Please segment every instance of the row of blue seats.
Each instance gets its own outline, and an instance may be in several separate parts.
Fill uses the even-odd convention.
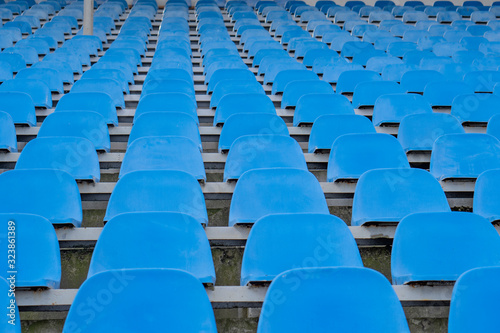
[[[500,238],[494,227],[484,218],[472,213],[459,213],[437,207],[447,201],[443,195],[437,203],[432,203],[433,198],[425,199],[430,206],[415,208],[403,217],[396,230],[392,251],[391,273],[394,284],[403,284],[442,281],[454,281],[464,272],[475,267],[498,266],[500,258],[498,252],[500,245]],[[202,284],[215,285],[216,278],[208,239],[200,223],[189,214],[178,212],[145,212],[120,213],[106,224],[94,250],[87,277],[91,277],[102,272],[119,269],[154,268],[173,268],[187,271],[197,277]],[[259,218],[252,227],[244,251],[241,272],[241,286],[270,282],[282,272],[297,267],[364,267],[355,239],[343,221],[327,213],[304,212],[271,214]],[[2,223],[15,222],[16,234],[19,244],[18,253],[23,255],[18,267],[17,286],[23,288],[59,288],[61,276],[60,252],[56,234],[49,220],[37,215],[13,213],[1,215]],[[319,239],[328,243],[329,249],[322,259],[307,260],[316,247]],[[396,168],[375,171],[403,178]],[[132,245],[139,236],[149,240],[148,244]],[[1,246],[7,247],[7,230],[0,236]],[[459,251],[455,249],[455,244],[463,244]],[[191,253],[188,258],[181,254],[187,251]],[[141,257],[138,253],[139,246],[143,249]],[[419,191],[426,191],[422,184]],[[449,263],[443,266],[440,262]]]
[[[284,328],[288,332],[301,332],[307,330],[323,330],[327,328],[346,330],[353,332],[380,331],[387,332],[410,332],[401,303],[388,282],[381,274],[370,269],[355,267],[330,267],[326,268],[298,268],[280,273],[268,289],[261,313],[257,333],[281,332]],[[185,332],[217,332],[214,314],[206,292],[196,277],[182,270],[168,269],[135,269],[131,270],[115,270],[98,274],[86,281],[81,287],[69,312],[63,332],[70,333],[77,328],[82,332],[98,332],[116,329],[125,332],[144,330],[153,331],[165,326],[172,330],[181,330]],[[497,330],[494,296],[500,292],[496,284],[500,271],[499,267],[481,267],[468,270],[461,275],[453,289],[448,327],[450,333],[464,333],[479,329],[484,332]],[[12,307],[8,295],[10,284],[3,278],[1,282],[3,292],[2,303],[6,308],[13,307],[12,312],[18,319],[18,310],[16,304]],[[89,300],[97,300],[97,305],[104,305],[101,311],[94,312],[93,320],[88,321],[83,313],[76,309],[90,309]],[[123,317],[123,313],[140,299],[153,306],[134,309],[134,316]],[[11,325],[5,320],[1,329],[7,333],[20,333],[19,325]],[[157,292],[144,294],[144,284]],[[365,320],[358,320],[361,311]],[[279,302],[275,295],[283,295]],[[172,288],[164,289],[165,282]]]

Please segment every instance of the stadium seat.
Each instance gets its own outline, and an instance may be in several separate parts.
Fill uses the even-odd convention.
[[[239,93],[231,93],[226,95],[221,98],[215,111],[213,126],[222,126],[231,115],[243,113],[267,113],[271,115],[276,115],[276,111],[273,103],[269,97],[261,93],[247,93],[243,92]]]
[[[36,38],[31,38],[23,39],[16,43],[16,47],[30,47],[34,48],[39,56],[42,55],[46,55],[50,53],[50,47],[49,43],[45,40],[44,39],[35,37]]]
[[[484,172],[479,175],[475,183],[473,207],[474,214],[475,213],[482,216],[492,223],[497,223],[500,219],[500,214],[497,203],[499,195],[498,186],[500,178],[498,169],[492,169]]]
[[[345,72],[356,71],[363,71],[363,65],[354,63],[349,63],[345,62],[344,58],[340,58],[339,60],[335,60],[330,63],[323,64],[323,75],[322,80],[331,83],[338,83],[339,78],[341,74]]]
[[[35,69],[53,69],[59,72],[60,78],[64,83],[68,83],[73,84],[74,82],[74,75],[73,71],[71,67],[68,63],[64,62],[57,61],[43,60],[45,61],[38,62],[31,66],[31,68]]]
[[[73,73],[82,74],[82,64],[79,58],[73,56],[69,54],[63,53],[50,53],[43,58],[43,61],[50,61],[63,62],[68,64],[71,68],[73,72]]]
[[[218,146],[219,152],[227,152],[231,147],[235,140],[242,136],[251,135],[289,135],[288,129],[283,119],[275,114],[263,113],[257,112],[259,113],[237,113],[228,117],[221,131]]]
[[[473,88],[475,93],[492,93],[494,89],[496,83],[500,82],[500,76],[498,71],[473,71],[468,73],[464,77],[464,82]]]
[[[401,94],[405,92],[401,86],[398,83],[389,81],[381,81],[379,82],[375,81],[361,82],[357,84],[354,90],[352,101],[352,106],[356,109],[364,107],[370,107],[375,105],[378,98],[388,94]]]
[[[439,183],[429,172],[421,169],[411,168],[413,169],[380,169],[367,171],[359,178],[353,200],[351,226],[358,226],[370,224],[391,224],[398,223],[403,218],[411,213],[434,212],[451,212],[446,196]]]
[[[12,170],[0,174],[0,213],[23,213],[40,215],[46,218],[53,224],[72,224],[77,227],[81,226],[82,218],[82,210],[80,194],[76,181],[66,172],[58,170]]]
[[[414,93],[423,93],[427,84],[434,81],[444,81],[446,80],[445,76],[437,71],[433,70],[414,70],[406,72],[402,77],[401,80],[401,85],[407,92]]]
[[[462,274],[455,283],[451,299],[448,326],[448,332],[453,333],[463,333],[476,330],[484,332],[492,332],[498,329],[498,323],[495,310],[500,291],[496,282],[500,275],[500,267],[480,267],[468,271]]]
[[[113,100],[108,94],[101,92],[71,92],[71,93],[63,95],[57,104],[55,110],[56,112],[63,111],[90,111],[98,113],[103,116],[107,124],[118,126],[118,120],[115,106]]]
[[[172,170],[149,170],[147,171],[138,171],[129,173],[120,178],[115,187],[110,197],[104,221],[108,221],[112,218],[119,214],[133,212],[177,212],[189,214],[202,224],[208,224],[208,219],[204,197],[200,186],[196,178],[185,172]]]
[[[386,134],[369,134],[349,134],[343,135],[337,138],[332,145],[328,163],[327,176],[327,180],[330,182],[341,180],[356,180],[365,172],[372,169],[389,168],[410,168],[409,163],[403,150],[397,139],[390,135]]]
[[[427,84],[424,89],[423,95],[431,105],[434,107],[451,106],[455,97],[466,94],[472,94],[474,93],[473,89],[464,83],[460,82],[452,81],[432,81]]]
[[[142,97],[139,101],[135,114],[134,119],[136,119],[143,114],[149,112],[179,112],[188,114],[195,120],[198,125],[199,122],[197,112],[197,105],[194,96],[189,95],[182,93],[153,93]]]
[[[376,133],[375,129],[369,119],[364,116],[356,115],[324,115],[317,118],[312,127],[309,139],[308,148],[308,153],[314,153],[320,151],[329,151],[334,141],[340,136],[346,134]]]
[[[64,171],[71,175],[76,180],[90,180],[98,183],[100,179],[100,170],[98,157],[92,142],[84,138],[78,137],[46,137],[34,139],[27,143],[22,151],[16,164],[16,169],[47,169]]]
[[[116,330],[122,332],[155,331],[164,328],[170,331],[217,333],[216,324],[211,304],[203,286],[197,278],[185,271],[173,269],[135,269],[133,270],[116,270],[97,274],[86,280],[79,289],[66,318],[63,333],[70,333],[77,329],[83,333],[111,331]],[[78,310],[88,308],[88,299],[101,299],[103,293],[109,296],[104,303],[97,300],[98,304],[105,304],[102,311],[92,311],[94,315],[93,319],[89,321],[87,315]],[[139,298],[149,306],[142,308],[133,308]],[[144,293],[144,286],[155,292]],[[107,288],[102,286],[112,286]]]
[[[496,115],[493,115],[489,120],[487,126],[487,134],[489,134],[495,137],[500,140],[500,116]]]
[[[440,212],[436,213],[417,213],[408,215],[399,223],[394,238],[391,259],[391,269],[393,284],[399,285],[413,283],[431,282],[444,283],[457,280],[461,274],[471,269],[479,267],[500,265],[500,237],[493,226],[484,218],[476,214],[464,212]]]
[[[59,243],[53,226],[47,219],[39,215],[12,213],[1,213],[0,218],[2,229],[0,233],[0,247],[7,253],[11,239],[15,239],[15,266],[16,270],[15,283],[17,288],[59,288],[61,279],[61,265]],[[10,277],[9,270],[8,261],[6,260],[3,267],[1,276],[6,279]],[[13,229],[15,238],[8,232]]]
[[[374,126],[396,124],[400,123],[405,116],[413,114],[423,114],[421,113],[429,114],[433,112],[429,103],[421,95],[413,94],[389,94],[380,96],[375,102],[373,111],[372,120]]]
[[[458,119],[451,115],[440,113],[423,113],[419,114],[414,114],[406,116],[400,122],[398,133],[398,139],[403,148],[406,152],[411,151],[431,151],[435,140],[442,135],[447,134],[464,134],[465,132]]]
[[[453,134],[443,135],[436,139],[433,145],[430,164],[430,171],[433,176],[439,180],[454,178],[465,179],[470,178],[475,179],[483,172],[490,169],[500,168],[500,141],[491,135],[485,134],[469,133],[467,134]]]
[[[12,118],[14,124],[22,124],[32,126],[36,126],[36,121],[35,106],[31,98],[27,93],[21,92],[0,92],[0,110],[9,114]]]
[[[17,139],[15,125],[13,120],[10,114],[6,112],[0,111],[0,150],[10,152],[17,152]]]
[[[107,79],[111,79],[117,82],[121,87],[123,93],[130,94],[129,88],[128,81],[126,74],[122,70],[116,69],[112,69],[96,68],[92,67],[91,69],[86,71],[82,76],[81,79],[88,80],[98,80],[103,78]]]
[[[470,94],[466,95],[462,95],[458,96],[453,100],[451,114],[458,118],[461,123],[487,123],[491,117],[499,113],[498,106],[500,103],[500,97],[492,94]]]
[[[350,93],[354,92],[355,88],[360,82],[371,81],[381,81],[382,79],[378,73],[372,71],[364,70],[349,70],[340,74],[336,87],[336,93],[341,94]]]
[[[229,226],[233,226],[236,224],[252,224],[262,217],[270,214],[291,213],[312,213],[329,214],[329,212],[324,194],[318,181],[314,175],[307,171],[298,169],[284,168],[275,168],[273,169],[258,169],[247,171],[241,176],[236,184],[231,201],[229,215]]]
[[[202,145],[199,130],[196,121],[190,116],[184,113],[176,112],[146,112],[136,118],[129,137],[128,144],[129,145],[136,139],[148,136],[179,136],[188,138],[196,144],[202,152]]]
[[[253,73],[247,69],[230,69],[222,68],[215,71],[211,76],[209,82],[205,79],[205,84],[208,83],[207,88],[207,93],[213,92],[214,88],[216,87],[217,83],[223,80],[233,79],[240,80],[250,80],[255,78]]]
[[[290,82],[295,81],[317,80],[318,76],[314,72],[307,70],[283,70],[278,73],[275,78],[272,87],[272,94],[284,93],[285,88]]]
[[[19,71],[16,76],[16,79],[25,79],[36,80],[45,83],[49,87],[50,91],[55,92],[62,94],[64,93],[63,82],[62,78],[60,74],[56,69],[42,68],[27,68]]]
[[[406,333],[410,332],[402,306],[392,286],[382,274],[368,268],[350,267],[331,267],[327,268],[305,268],[286,271],[277,276],[269,288],[264,301],[256,333],[291,332],[305,332],[336,331],[357,333],[366,332]],[[275,302],[277,293],[282,296],[279,302]],[[363,320],[359,320],[359,313],[363,314]],[[299,283],[290,283],[290,281],[299,281]]]
[[[170,212],[142,212],[120,214],[107,222],[100,236],[93,252],[88,274],[88,278],[105,271],[120,269],[159,268],[179,269],[191,273],[203,283],[213,285],[215,281],[215,272],[209,243],[203,228],[196,219],[186,214]],[[135,241],[138,237],[149,241],[144,244],[140,244]]]
[[[114,80],[105,78],[98,79],[81,79],[75,82],[71,89],[71,93],[104,93],[108,95],[113,101],[115,107],[125,108],[125,103],[121,84]]]
[[[60,112],[55,112],[46,117],[41,126],[37,136],[38,138],[51,137],[76,137],[88,139],[92,142],[96,150],[108,152],[110,151],[110,138],[108,128],[106,121],[102,115],[96,112],[90,111],[58,111]]]
[[[221,101],[226,95],[231,94],[251,93],[255,93],[265,95],[262,85],[255,80],[223,80],[218,83],[215,87],[210,101],[210,108],[214,108],[218,106]]]
[[[136,139],[129,145],[123,159],[119,176],[121,178],[127,174],[135,171],[156,170],[173,170],[184,171],[199,180],[204,181],[206,180],[204,165],[199,146],[189,138],[181,136],[148,136]]]
[[[303,96],[311,93],[328,94],[334,94],[333,89],[329,83],[322,81],[318,79],[318,80],[293,81],[286,85],[285,90],[284,90],[281,104],[281,108],[284,109],[288,107],[295,107],[299,99]]]
[[[52,98],[51,93],[49,87],[45,83],[38,80],[32,79],[17,79],[8,80],[3,83],[0,87],[0,92],[5,93],[11,94],[16,93],[24,93],[29,95],[35,107],[52,108]]]
[[[336,216],[321,214],[272,214],[261,218],[253,225],[246,244],[241,269],[241,285],[270,282],[281,273],[297,267],[305,268],[322,267],[363,267],[360,254],[353,236],[344,222]],[[318,239],[328,238],[329,249],[321,259],[308,260],[318,246]]]
[[[344,96],[336,94],[317,94],[313,93],[304,95],[297,100],[297,105],[294,112],[293,125],[298,126],[305,124],[312,124],[319,116],[326,115],[339,115],[343,114],[350,115],[354,115],[354,110],[352,105],[348,99]]]
[[[226,160],[224,172],[224,181],[238,180],[242,174],[249,170],[271,168],[290,168],[301,169],[307,171],[307,165],[301,148],[297,141],[288,135],[266,135],[259,134],[255,135],[247,135],[241,136],[234,141],[230,149]]]

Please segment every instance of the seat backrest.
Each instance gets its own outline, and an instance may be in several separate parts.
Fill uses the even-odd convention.
[[[89,278],[101,272],[117,269],[160,268],[167,268],[183,270],[192,274],[203,283],[215,284],[215,272],[209,244],[206,234],[198,220],[186,214],[170,212],[140,212],[120,214],[106,223],[93,252],[88,274]],[[148,239],[147,243],[139,245],[136,239]]]
[[[423,169],[380,169],[367,171],[360,177],[357,184],[353,203],[351,225],[358,226],[366,224],[397,223],[408,214],[420,212],[447,212],[451,211],[445,194],[438,181],[428,172]]]
[[[0,222],[3,227],[0,233],[0,247],[6,251],[8,250],[9,240],[9,230],[15,230],[16,247],[15,248],[16,260],[15,264],[17,272],[15,281],[16,287],[37,288],[59,288],[61,277],[61,265],[59,244],[55,230],[51,223],[45,218],[39,215],[12,213],[2,213],[0,216]],[[1,277],[6,279],[10,277],[8,265],[7,260],[3,266]]]
[[[363,267],[359,251],[353,236],[343,221],[336,216],[320,214],[273,214],[261,218],[253,225],[246,244],[243,259],[241,273],[241,285],[244,286],[251,283],[260,282],[270,282],[279,274],[292,268],[329,267],[340,266]],[[327,254],[320,259],[308,260],[318,246],[318,243],[329,243]]]
[[[100,171],[99,160],[94,146],[90,140],[82,137],[39,137],[28,142],[22,151],[16,164],[16,169],[48,169],[65,171],[77,180],[90,180],[98,183],[100,179]]]
[[[229,213],[229,225],[232,226],[236,224],[252,224],[260,218],[269,214],[288,213],[316,213],[327,214],[329,213],[324,194],[318,181],[312,174],[305,170],[285,168],[276,168],[272,169],[257,169],[248,171],[243,174],[238,181],[234,190]]]
[[[349,134],[343,135],[337,138],[332,145],[328,163],[327,176],[327,180],[331,182],[339,180],[356,180],[365,172],[372,169],[389,168],[409,168],[409,164],[405,153],[396,138],[387,134],[369,133],[367,134]]]
[[[245,113],[266,113],[272,115],[276,115],[276,110],[273,103],[269,97],[262,93],[242,92],[230,93],[223,96],[220,100],[216,109],[214,119],[213,125],[218,126],[224,124],[229,117],[236,114]]]
[[[224,181],[235,180],[239,178],[245,172],[249,170],[267,168],[290,168],[301,169],[307,171],[307,165],[301,148],[297,141],[288,135],[261,135],[247,135],[241,136],[233,142],[228,154],[225,165],[224,174]]]
[[[294,332],[319,332],[325,330],[330,331],[359,333],[366,332],[409,333],[409,328],[401,304],[393,288],[383,275],[371,269],[355,267],[331,267],[329,268],[304,268],[287,271],[277,276],[271,285],[264,301],[257,331],[259,333],[270,333],[279,331]],[[278,302],[271,297],[278,291],[283,297],[282,301]],[[359,313],[363,313],[364,320],[359,320]],[[300,283],[289,283],[296,280]]]
[[[468,133],[466,134],[449,134],[438,137],[434,143],[432,150],[430,165],[430,171],[434,177],[440,180],[452,178],[476,178],[483,172],[490,169],[500,168],[500,141],[491,135],[474,133]]]
[[[154,170],[177,170],[186,172],[199,180],[206,180],[205,170],[201,153],[199,147],[195,142],[188,138],[183,136],[146,136],[134,140],[128,147],[122,162],[119,176],[120,178],[127,174],[135,171]]]
[[[64,327],[63,332],[69,333],[78,328],[82,332],[112,331],[116,330],[121,332],[156,331],[166,328],[171,331],[184,331],[217,333],[214,315],[210,302],[203,286],[197,278],[186,272],[174,269],[136,269],[134,270],[115,270],[94,275],[85,281],[80,288],[69,311]],[[103,311],[95,312],[94,320],[88,321],[88,316],[81,313],[78,309],[86,308],[88,299],[94,299],[104,293],[109,296],[110,301],[103,307]],[[140,297],[150,306],[134,310],[134,315],[126,315]],[[144,285],[156,291],[144,295]],[[166,283],[170,288],[165,288]]]
[[[392,123],[398,123],[406,116],[412,114],[420,114],[425,113],[429,114],[433,112],[429,103],[421,95],[413,94],[390,94],[381,96],[375,101],[372,118],[372,121],[375,126],[379,126],[383,124]]]
[[[391,271],[393,284],[401,284],[432,281],[456,281],[461,274],[471,269],[479,267],[500,265],[500,237],[491,223],[479,215],[465,212],[444,212],[442,213],[417,213],[408,215],[399,223],[394,238],[391,259]]]
[[[82,210],[80,193],[76,181],[68,173],[58,170],[13,170],[0,174],[0,213],[23,213],[40,215],[46,218],[53,224],[72,224],[79,228],[82,221]]]
[[[108,94],[100,92],[81,92],[77,93],[73,92],[68,94],[63,95],[56,105],[55,112],[64,111],[92,111],[100,114],[105,120],[107,124],[118,125],[118,120],[116,110],[116,108],[112,99]]]
[[[120,178],[115,187],[111,195],[104,220],[107,221],[119,214],[131,212],[145,212],[149,211],[168,212],[179,212],[189,214],[202,224],[208,223],[208,217],[203,193],[197,180],[191,175],[185,172],[172,170],[149,170],[147,171],[138,171],[129,173]]]

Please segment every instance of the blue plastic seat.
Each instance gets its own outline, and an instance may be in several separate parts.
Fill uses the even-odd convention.
[[[293,81],[299,81],[314,80],[319,78],[314,72],[307,70],[283,70],[278,73],[275,78],[272,87],[272,94],[283,93],[287,84]]]
[[[194,177],[187,173],[182,171],[168,170],[149,170],[147,171],[138,171],[129,173],[119,179],[111,195],[104,220],[107,221],[119,214],[134,212],[177,212],[189,214],[202,224],[208,224],[208,219],[204,197],[200,186],[198,182]]]
[[[90,111],[98,113],[105,119],[106,123],[117,126],[118,124],[118,120],[115,106],[113,101],[108,94],[100,92],[71,92],[73,93],[66,94],[62,96],[57,105],[55,110],[56,112],[63,111]]]
[[[496,20],[496,16],[492,12],[484,11],[476,11],[471,14],[471,21],[475,23],[486,23],[489,21]]]
[[[498,329],[498,323],[495,310],[500,293],[497,282],[500,275],[500,267],[481,267],[467,271],[461,275],[455,283],[451,299],[448,326],[449,333],[463,333],[476,330],[484,332],[492,332]]]
[[[296,106],[298,101],[302,96],[313,93],[326,94],[334,94],[334,90],[330,84],[324,81],[319,80],[313,80],[293,81],[287,84],[284,91],[281,104],[281,108],[284,109],[288,107],[292,107]]]
[[[378,224],[397,223],[406,216],[413,213],[432,212],[449,212],[451,211],[445,194],[439,183],[431,174],[424,170],[412,168],[414,169],[385,169],[371,170],[366,172],[359,178],[354,196],[351,224],[353,226],[358,226],[370,224]]]
[[[36,38],[31,38],[23,39],[16,43],[16,47],[30,47],[34,48],[39,56],[41,55],[45,55],[50,53],[50,47],[49,43],[45,40],[41,38],[35,37]]]
[[[464,83],[460,82],[452,81],[432,81],[427,84],[424,89],[423,95],[432,106],[451,106],[455,97],[466,94],[472,94],[474,93],[473,89]]]
[[[434,143],[431,156],[430,167],[430,172],[439,180],[454,178],[464,179],[471,178],[477,178],[479,174],[490,169],[500,168],[500,141],[491,135],[483,134],[470,133],[468,134],[449,134],[438,137]]]
[[[499,176],[499,169],[492,169],[484,172],[479,175],[475,183],[473,207],[474,214],[475,213],[482,216],[492,223],[497,223],[500,219],[500,214],[497,203],[499,195],[498,186],[500,177]]]
[[[12,118],[14,124],[20,124],[32,126],[36,126],[36,121],[35,106],[33,102],[31,97],[27,93],[19,92],[0,92],[0,110],[9,114]]]
[[[305,170],[286,168],[275,168],[273,169],[257,169],[248,171],[243,174],[238,181],[234,190],[229,213],[229,227],[238,224],[252,224],[262,217],[270,214],[289,213],[312,213],[329,214],[328,209],[324,195],[319,183],[314,175]]]
[[[402,60],[396,57],[390,56],[377,56],[369,59],[366,64],[366,69],[372,71],[379,73],[382,73],[383,70],[386,66],[391,65],[403,65],[404,63]]]
[[[353,115],[324,115],[319,117],[315,120],[311,130],[308,146],[308,153],[314,153],[320,151],[329,151],[334,141],[342,135],[347,134],[376,133],[375,128],[368,118],[362,116],[351,114]]]
[[[193,96],[182,93],[153,93],[141,98],[137,107],[135,114],[135,119],[144,113],[149,112],[180,112],[188,114],[198,123],[197,108],[196,101]]]
[[[107,222],[96,244],[89,267],[88,278],[105,271],[120,269],[161,268],[178,269],[188,272],[198,278],[204,284],[215,284],[215,272],[209,243],[203,228],[197,220],[186,214],[170,212],[141,212],[120,214]],[[149,240],[146,244],[140,245],[133,240],[142,237]],[[164,244],[159,249],[158,244]]]
[[[65,171],[77,180],[91,180],[98,183],[100,179],[100,170],[98,157],[92,142],[84,138],[78,137],[46,137],[32,140],[25,146],[16,164],[16,169],[49,169]]]
[[[0,213],[22,213],[39,215],[44,217],[54,224],[72,224],[77,227],[81,226],[82,218],[82,210],[80,194],[76,181],[70,175],[63,171],[57,170],[11,170],[0,175],[0,203]]]
[[[75,82],[76,83],[72,86],[71,93],[103,93],[103,92],[111,97],[113,101],[115,107],[125,108],[125,103],[121,84],[113,79],[102,78],[100,79],[81,79]]]
[[[414,70],[406,72],[402,77],[401,80],[401,86],[408,92],[412,92],[423,93],[427,84],[430,82],[439,81],[445,81],[445,76],[437,71],[433,70]]]
[[[415,94],[390,94],[386,95],[383,95],[378,98],[375,103],[373,112],[372,121],[375,126],[400,123],[405,116],[413,114],[428,114],[432,113],[432,109],[429,103],[422,96]]]
[[[489,119],[487,127],[487,134],[489,134],[495,137],[500,140],[500,116],[496,115],[494,115]]]
[[[193,117],[185,113],[177,112],[146,112],[135,118],[133,127],[129,136],[128,145],[130,145],[134,140],[148,136],[180,136],[188,138],[196,144],[202,152],[202,147],[200,135],[197,124]]]
[[[261,218],[253,225],[246,244],[243,259],[241,273],[241,285],[244,286],[249,284],[270,282],[281,273],[297,267],[305,268],[322,267],[364,267],[355,241],[351,233],[343,221],[334,215],[314,214],[273,214]],[[331,235],[329,242],[330,246],[325,256],[318,260],[310,261],[306,260],[318,245],[318,239],[325,235]]]
[[[259,113],[237,113],[229,116],[225,122],[220,135],[218,146],[219,152],[228,151],[231,147],[235,140],[242,136],[251,135],[289,135],[288,129],[283,119],[275,114],[263,113],[257,112]]]
[[[343,45],[341,49],[341,56],[347,58],[351,57],[351,58],[360,53],[366,52],[374,48],[372,44],[367,42],[359,41],[346,41]]]
[[[348,134],[338,137],[334,142],[331,148],[328,164],[327,175],[327,180],[330,182],[341,180],[356,180],[365,172],[373,169],[390,168],[408,168],[410,167],[405,153],[396,138],[387,134]]]
[[[357,54],[353,56],[352,63],[354,64],[358,64],[364,66],[366,66],[369,60],[375,57],[387,57],[387,53],[383,50],[377,49],[372,49],[370,50],[365,51],[367,52],[362,52]]]
[[[110,137],[106,121],[102,115],[96,112],[90,111],[70,111],[66,112],[60,111],[59,112],[55,112],[46,117],[37,135],[38,138],[51,137],[76,137],[88,139],[92,142],[96,150],[110,152]]]
[[[96,68],[92,67],[92,68],[86,71],[81,77],[81,79],[88,80],[111,79],[117,82],[120,86],[123,92],[123,93],[130,94],[127,75],[123,71],[119,69],[100,68]]]
[[[279,331],[294,332],[306,332],[335,331],[359,333],[366,332],[409,333],[409,328],[401,304],[391,285],[383,275],[371,269],[354,267],[331,267],[327,268],[305,268],[286,271],[277,276],[269,288],[265,298],[257,331],[259,333],[270,333]],[[277,291],[283,297],[279,303],[270,295],[276,295]],[[364,320],[359,320],[359,313],[363,313]],[[299,284],[290,283],[290,281],[300,281]]]
[[[463,212],[450,212],[446,213],[418,213],[409,215],[400,222],[396,230],[393,243],[391,259],[391,269],[393,284],[403,284],[424,282],[428,281],[435,282],[445,282],[457,280],[461,274],[471,269],[479,267],[500,265],[500,237],[493,226],[484,218],[475,214]]]
[[[417,69],[418,68],[414,65],[404,63],[406,64],[391,64],[384,66],[381,73],[384,80],[391,81],[400,82],[403,75],[408,71]]]
[[[73,72],[73,73],[82,74],[82,64],[79,58],[66,53],[50,53],[43,58],[43,61],[54,61],[67,63],[71,68]]]
[[[348,63],[343,60],[339,60],[335,59],[333,62],[327,63],[323,66],[323,75],[322,80],[331,83],[338,83],[341,74],[348,71],[364,71],[363,65],[354,63]],[[344,59],[343,57],[339,59]]]
[[[63,83],[67,83],[74,84],[74,75],[73,71],[71,67],[68,63],[59,61],[43,60],[45,61],[38,62],[31,66],[30,69],[52,69],[57,71]]]
[[[141,93],[141,98],[149,94],[158,93],[182,93],[193,96],[195,95],[194,87],[193,83],[188,81],[177,79],[151,79],[146,82],[143,86]]]
[[[440,136],[446,134],[463,134],[465,132],[459,121],[455,117],[448,114],[436,113],[422,113],[418,114],[412,114],[403,118],[400,123],[398,133],[398,139],[400,143],[405,151],[431,151],[435,140]]]
[[[395,57],[399,57],[402,58],[408,52],[413,51],[417,49],[417,45],[416,44],[412,42],[402,41],[397,41],[399,42],[394,42],[390,43],[387,47],[387,53]]]
[[[341,73],[338,79],[336,87],[336,92],[340,94],[353,93],[356,87],[360,82],[375,81],[381,81],[382,79],[378,73],[372,71],[364,70],[349,70]]]
[[[15,53],[0,53],[0,61],[6,63],[10,64],[10,69],[15,73],[26,67],[26,63],[22,55]]]
[[[313,93],[304,95],[298,100],[294,113],[293,126],[299,126],[303,124],[312,124],[320,116],[328,114],[336,115],[345,114],[354,115],[354,109],[349,100],[345,96],[334,94],[319,94]]]
[[[7,251],[9,242],[9,227],[14,227],[16,244],[15,250],[16,258],[15,264],[17,272],[15,282],[17,288],[59,288],[61,277],[61,265],[59,243],[53,226],[47,219],[39,215],[12,213],[1,213],[0,220],[5,229],[0,234],[0,247]],[[1,277],[6,279],[11,276],[7,272],[13,270],[8,268],[7,260],[3,266]],[[19,324],[19,316],[16,322]],[[15,222],[12,226],[11,221]],[[3,328],[1,332],[5,332]]]
[[[148,136],[139,138],[131,142],[124,157],[120,171],[120,178],[127,174],[135,171],[154,170],[175,170],[184,171],[199,180],[204,181],[206,178],[204,166],[199,146],[189,138],[178,136]]]
[[[381,81],[379,82],[375,81],[361,82],[355,87],[352,102],[352,104],[355,109],[363,107],[369,107],[375,105],[378,98],[388,94],[397,94],[404,93],[404,90],[398,83],[390,81]]]
[[[11,152],[17,152],[17,139],[15,125],[13,120],[10,114],[4,111],[0,111],[0,150]]]
[[[49,87],[50,91],[57,92],[61,94],[64,94],[63,81],[60,74],[56,69],[42,68],[26,68],[18,72],[15,79],[23,79],[36,80],[45,83]]]
[[[229,94],[252,93],[262,94],[265,95],[262,85],[255,80],[223,80],[218,83],[215,87],[212,95],[210,103],[210,107],[213,108],[217,107],[221,101],[223,97]]]
[[[500,74],[498,71],[488,70],[481,71],[474,71],[467,73],[464,77],[464,82],[473,88],[475,92],[487,93],[488,92],[492,93],[494,89],[496,83],[500,82]]]
[[[301,148],[296,140],[287,135],[265,135],[260,134],[256,135],[247,135],[241,136],[234,141],[230,148],[225,165],[224,174],[224,181],[237,180],[244,173],[249,170],[271,168],[290,168],[299,169],[307,171],[307,165]]]
[[[135,269],[133,270],[118,270],[100,273],[93,276],[85,281],[80,288],[69,311],[64,327],[63,332],[68,333],[72,332],[77,328],[83,333],[115,330],[123,332],[155,331],[162,327],[171,331],[199,332],[216,333],[217,331],[213,311],[208,297],[203,286],[196,277],[184,271],[175,269]],[[102,294],[103,290],[107,290],[112,297],[102,311],[96,313],[91,321],[87,320],[88,316],[81,313],[78,309],[85,307],[89,298],[93,299]],[[146,308],[135,309],[133,316],[123,316],[140,297],[150,306]],[[144,295],[144,285],[156,292]],[[107,289],[103,289],[103,286],[116,286],[111,290],[120,292],[112,293]],[[166,284],[170,288],[165,288]]]
[[[451,112],[451,114],[458,118],[461,123],[487,123],[491,117],[499,113],[498,106],[500,102],[500,97],[492,94],[470,94],[468,95],[461,95],[456,97],[453,101]]]
[[[267,113],[273,115],[277,114],[273,103],[267,95],[260,93],[243,93],[233,93],[227,94],[220,99],[215,113],[213,126],[218,126],[222,124],[233,114],[246,113]]]
[[[39,107],[52,108],[52,98],[51,93],[49,87],[45,83],[38,80],[32,79],[19,79],[6,80],[0,87],[0,92],[17,93],[24,93],[28,94],[31,98],[34,106]]]

